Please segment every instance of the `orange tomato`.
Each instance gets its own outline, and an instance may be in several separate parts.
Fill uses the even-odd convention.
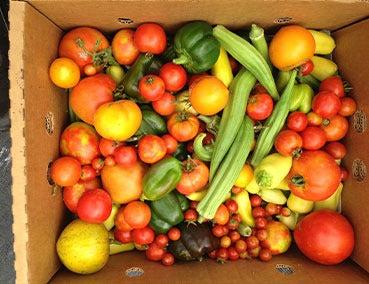
[[[208,183],[209,177],[209,170],[206,164],[201,161],[197,159],[189,159],[182,163],[183,167],[183,171],[181,179],[176,187],[179,192],[184,195],[187,195],[202,189]]]
[[[54,161],[51,167],[51,177],[56,184],[60,186],[72,186],[78,182],[80,178],[81,174],[81,166],[80,162],[76,159],[72,157],[65,156],[58,159]]]
[[[269,48],[269,56],[271,61],[274,66],[281,70],[286,71],[290,70],[302,64],[313,56],[315,51],[315,41],[313,37],[309,31],[303,27],[296,25],[292,25],[283,27],[276,33],[271,42]]]
[[[124,217],[124,207],[121,207],[115,217],[115,219],[114,223],[117,229],[125,232],[130,231],[133,229],[126,221]]]
[[[167,151],[167,148],[164,140],[158,136],[154,135],[145,135],[139,140],[138,145],[138,153],[141,160],[146,163],[152,164],[157,162],[162,159],[166,155]]]
[[[222,81],[217,78],[213,76],[204,76],[196,80],[190,85],[189,90],[189,94],[190,102],[194,109],[199,113],[205,115],[213,115],[217,113],[223,109],[226,105],[228,101],[229,97],[229,91]]]
[[[139,54],[139,52],[137,48],[134,44],[134,31],[130,29],[122,29],[116,33],[113,39],[112,44],[112,51],[113,55],[119,64],[126,65],[130,65],[134,63]]]
[[[167,122],[167,127],[169,132],[176,140],[180,142],[184,142],[188,141],[192,139],[197,135],[200,125],[200,123],[197,117],[193,115],[186,113],[176,113],[172,114]]]
[[[124,219],[127,223],[130,226],[134,229],[141,229],[145,227],[149,224],[151,217],[151,213],[150,208],[148,205],[141,201],[132,201],[124,207],[123,211]]]
[[[214,217],[214,221],[216,224],[223,225],[227,224],[229,220],[230,215],[228,210],[226,206],[223,204],[221,204],[218,208],[216,213]]]
[[[63,88],[71,88],[76,86],[80,79],[80,71],[78,65],[72,60],[68,58],[56,58],[52,63],[49,69],[49,75],[52,82],[57,86]]]

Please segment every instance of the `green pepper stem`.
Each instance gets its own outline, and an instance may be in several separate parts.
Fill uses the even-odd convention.
[[[188,58],[183,54],[181,55],[177,58],[173,59],[173,63],[180,65],[178,64],[184,64],[188,62]]]

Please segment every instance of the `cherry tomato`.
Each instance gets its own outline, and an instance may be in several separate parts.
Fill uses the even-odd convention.
[[[227,234],[228,233],[228,229],[223,225],[217,225],[219,224],[215,225],[212,229],[212,232],[214,236],[219,238]]]
[[[138,50],[143,53],[149,52],[155,54],[161,54],[165,49],[167,44],[167,40],[165,31],[159,24],[153,23],[146,23],[140,25],[136,30],[134,36],[134,43]]]
[[[175,96],[174,96],[166,91],[162,97],[161,95],[161,98],[157,100],[152,102],[153,109],[159,114],[163,116],[168,116],[174,113],[176,108],[176,101]]]
[[[151,213],[150,208],[148,205],[141,201],[132,201],[125,206],[123,210],[124,219],[128,224],[130,226],[134,229],[140,229],[145,227],[149,224],[151,217]]]
[[[62,186],[72,186],[78,182],[81,176],[81,163],[76,159],[72,157],[66,156],[57,159],[53,162],[50,170],[51,178],[57,185]]]
[[[303,143],[303,148],[309,150],[317,150],[324,146],[327,140],[325,133],[318,127],[312,126],[308,126],[302,133],[301,131],[301,136]]]
[[[52,63],[49,70],[49,76],[51,80],[56,86],[67,89],[76,86],[80,79],[80,71],[79,67],[72,59],[66,58],[56,58]]]
[[[137,154],[135,148],[132,146],[122,146],[124,145],[117,147],[115,151],[114,152],[114,159],[116,163],[122,166],[127,167],[133,166],[137,161]]]
[[[279,153],[284,156],[294,156],[300,152],[303,144],[303,141],[301,137],[297,132],[290,130],[284,130],[280,132],[276,138],[274,146]]]
[[[321,125],[322,121],[323,121],[322,117],[315,113],[313,112],[311,112],[307,114],[308,124],[310,126],[317,126]]]
[[[341,99],[341,107],[338,113],[339,114],[343,116],[350,116],[354,114],[357,108],[356,101],[349,97],[344,97],[342,98]]]
[[[198,119],[196,116],[186,113],[175,113],[170,116],[170,117],[167,122],[167,127],[169,132],[177,141],[181,142],[185,142],[191,140],[197,135],[200,124]]]
[[[344,144],[340,143],[341,142],[333,141],[335,142],[330,142],[325,145],[324,150],[329,154],[336,160],[341,159],[346,155],[347,151],[347,150]]]
[[[221,262],[225,262],[228,259],[229,255],[228,250],[225,248],[219,248],[217,251],[217,261]]]
[[[90,165],[83,165],[81,169],[81,173],[80,178],[82,181],[88,181],[93,180],[96,176],[96,172],[94,168]]]
[[[235,248],[233,247],[229,247],[228,249],[229,259],[232,261],[234,261],[239,259],[239,254]]]
[[[159,77],[155,75],[146,75],[140,79],[138,87],[139,89],[140,95],[144,98],[149,101],[154,101],[158,100],[163,96],[165,92],[165,88],[164,81]]]
[[[347,179],[349,175],[348,171],[344,167],[340,167],[341,175],[341,181],[343,181],[347,180]]]
[[[169,239],[167,235],[163,234],[158,234],[160,235],[157,235],[154,242],[159,246],[159,247],[164,248],[168,245],[169,241]]]
[[[198,214],[196,210],[194,209],[189,209],[184,212],[184,219],[185,221],[194,222],[197,220],[198,216]]]
[[[104,160],[100,158],[96,158],[94,159],[93,159],[91,163],[92,167],[96,170],[101,170],[104,166]]]
[[[175,138],[169,134],[165,134],[165,135],[161,137],[164,141],[166,145],[166,152],[167,154],[171,154],[175,152],[177,150],[178,144],[177,140],[173,139]]]
[[[238,253],[241,253],[247,251],[247,245],[245,241],[241,239],[240,239],[236,241],[235,244],[235,248]]]
[[[216,252],[218,251],[215,250],[211,251],[209,254],[208,252],[208,257],[211,259],[216,259],[217,255],[216,257]]]
[[[169,239],[173,241],[179,240],[181,236],[181,232],[178,228],[174,227],[170,229],[167,234]]]
[[[237,194],[241,193],[243,190],[241,187],[233,186],[231,192],[232,190],[232,193],[236,195]]]
[[[246,111],[249,117],[254,120],[263,120],[269,117],[271,114],[273,110],[273,101],[271,96],[265,93],[260,93],[255,95],[251,96],[248,102]]]
[[[143,162],[148,163],[150,164],[155,163],[163,158],[166,154],[167,148],[164,140],[158,136],[154,135],[146,135],[140,139],[138,143],[138,153],[140,158]]]
[[[268,222],[266,218],[260,217],[256,218],[255,219],[255,225],[257,229],[265,229]]]
[[[171,62],[165,64],[160,68],[160,72],[159,75],[163,80],[165,84],[165,89],[168,91],[173,92],[177,92],[181,90],[185,85],[187,81],[187,75],[185,69],[180,65],[175,64]]]
[[[259,241],[257,237],[255,236],[250,236],[246,238],[246,242],[248,250],[249,249],[253,249],[258,247],[259,245]]]
[[[133,229],[126,221],[124,215],[124,207],[121,207],[118,211],[117,216],[116,214],[114,223],[116,228],[123,231],[131,231]]]
[[[291,215],[291,210],[287,207],[283,207],[281,210],[280,214],[283,216],[287,217]]]
[[[344,87],[342,79],[338,76],[333,76],[328,78],[327,78],[320,83],[319,91],[329,91],[333,93],[338,97],[344,97],[345,93],[344,91]]]
[[[312,110],[323,118],[328,118],[332,117],[337,114],[341,107],[341,102],[339,98],[333,93],[329,91],[321,91],[315,96],[314,97],[312,103]]]
[[[112,208],[112,201],[110,195],[105,191],[101,189],[94,189],[85,191],[81,197],[78,202],[77,209],[77,214],[79,218],[83,221],[90,223],[101,223],[105,221],[110,215]]]
[[[265,209],[261,207],[256,207],[252,209],[252,214],[254,218],[263,217],[267,216],[266,215]]]
[[[92,76],[96,74],[101,72],[102,71],[102,67],[100,66],[96,66],[93,64],[88,64],[83,67],[83,71],[86,76]]]
[[[165,253],[165,250],[161,247],[159,246],[155,243],[151,243],[148,248],[145,252],[146,256],[147,259],[153,261],[160,261],[163,257]]]
[[[239,223],[243,220],[242,219],[240,215],[241,214],[235,213],[237,214],[233,214],[231,218],[232,219]]]
[[[236,230],[239,226],[239,222],[236,220],[235,219],[231,218],[227,224],[228,225],[226,225],[229,230]]]
[[[113,166],[117,163],[116,162],[113,156],[107,156],[104,161],[104,165],[109,166]]]
[[[261,229],[257,231],[256,234],[257,239],[261,242],[266,240],[268,236],[267,230],[265,229]]]
[[[239,233],[240,232],[233,230],[235,231],[231,231],[228,235],[230,238],[232,243],[233,243],[239,240],[241,237]]]
[[[180,180],[176,187],[178,191],[184,195],[190,194],[199,190],[203,188],[208,183],[209,177],[209,170],[205,163],[197,159],[190,158],[182,162],[183,172]]]
[[[103,138],[101,138],[99,142],[99,149],[101,154],[105,157],[112,155],[113,155],[115,150],[121,143],[109,139]]]
[[[349,125],[347,120],[344,116],[336,115],[329,119],[325,119],[320,127],[322,128],[325,133],[328,142],[329,141],[336,141],[341,139],[347,134]]]
[[[164,254],[162,260],[161,260],[163,265],[168,266],[169,266],[173,265],[175,261],[174,257],[170,252],[169,254],[168,252]]]
[[[221,204],[218,208],[214,217],[214,221],[216,224],[223,225],[227,224],[229,220],[229,212],[227,208],[224,204]]]
[[[150,244],[154,241],[155,237],[155,233],[154,230],[149,227],[143,227],[145,228],[137,229],[133,229],[131,232],[134,243],[140,245],[145,245]]]
[[[272,216],[278,214],[279,212],[278,213],[278,208],[276,204],[272,203],[268,203],[265,208],[266,214],[270,216]]]
[[[255,194],[256,195],[251,195],[250,198],[250,202],[252,207],[260,207],[262,202],[262,201],[261,197]]]
[[[220,247],[225,248],[227,248],[231,246],[231,238],[228,236],[222,236],[220,240]]]
[[[308,123],[308,119],[305,113],[301,112],[293,112],[288,116],[287,123],[287,127],[291,130],[298,132],[300,132],[304,130],[307,127]]]
[[[299,67],[299,75],[302,76],[306,76],[310,74],[313,70],[314,69],[314,65],[312,61],[310,59],[308,60]]]
[[[114,233],[114,238],[118,241],[122,243],[129,243],[133,241],[133,240],[132,236],[131,231],[126,231],[120,230],[117,228],[115,228]]]
[[[271,253],[270,249],[269,249],[264,248],[260,250],[259,255],[259,259],[262,261],[266,262],[270,261],[272,257],[272,253]]]
[[[230,213],[232,214],[237,212],[238,208],[238,205],[236,201],[231,199],[230,199],[225,202],[225,205]]]
[[[261,248],[259,245],[258,247],[251,249],[248,250],[248,252],[251,258],[257,258],[259,255]]]
[[[251,259],[251,257],[248,252],[248,251],[244,252],[243,252],[239,254],[240,259]]]

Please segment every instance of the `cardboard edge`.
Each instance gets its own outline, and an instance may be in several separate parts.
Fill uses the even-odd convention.
[[[24,33],[24,22],[26,7],[27,3],[15,1],[10,1],[9,16],[10,27],[9,34],[9,40],[10,44],[9,53],[9,74],[10,86],[9,90],[11,127],[10,131],[12,143],[11,147],[12,165],[11,173],[12,177],[12,190],[13,204],[12,208],[13,218],[14,249],[15,255],[15,261],[16,283],[28,283],[28,252],[27,248],[28,238],[28,221],[26,204],[27,204],[26,188],[27,180],[26,176],[25,139],[25,109],[23,67]]]

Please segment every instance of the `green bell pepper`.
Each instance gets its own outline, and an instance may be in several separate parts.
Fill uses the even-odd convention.
[[[142,112],[142,121],[139,129],[138,130],[135,134],[135,136],[148,135],[146,134],[162,135],[166,133],[167,133],[167,129],[165,120],[159,115],[154,111],[149,109],[143,109]]]
[[[181,178],[182,174],[182,166],[181,162],[173,157],[167,157],[150,167],[150,169],[146,173],[143,179],[143,193],[144,199],[154,201],[163,198],[167,194],[173,190],[179,182]]]
[[[182,211],[184,211],[188,209],[190,205],[189,202],[189,201],[185,196],[180,193],[176,191],[175,192],[176,196],[178,200]]]
[[[182,26],[175,35],[174,42],[174,49],[178,57],[173,60],[174,63],[183,65],[189,73],[200,73],[209,70],[216,62],[220,53],[220,44],[217,39],[213,35],[213,30],[210,24],[203,21],[195,21]]]

